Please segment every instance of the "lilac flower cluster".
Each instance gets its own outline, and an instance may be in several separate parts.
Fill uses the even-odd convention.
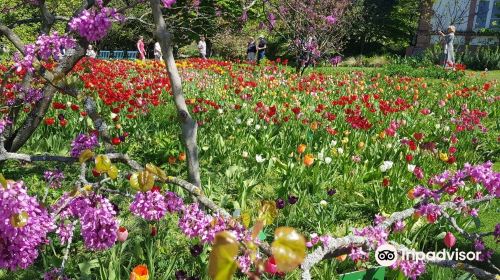
[[[415,198],[424,197],[422,198],[427,199],[431,198],[435,200],[437,202],[439,202],[440,198],[440,194],[437,192],[431,190],[422,186],[419,185],[415,187],[414,192],[413,194]]]
[[[29,196],[23,182],[9,182],[7,188],[0,187],[0,268],[10,270],[25,269],[33,263],[38,256],[38,252],[37,247],[41,244],[46,242],[46,237],[47,233],[53,230],[54,225],[52,220],[47,211],[38,202],[34,197]]]
[[[166,205],[167,210],[169,213],[180,212],[182,209],[184,205],[183,199],[173,192],[167,191],[165,195]]]
[[[418,279],[416,278],[425,272],[426,266],[425,268],[425,263],[422,261],[402,260],[398,260],[397,262],[390,266],[391,269],[395,269],[399,268],[403,273],[405,276],[413,280]]]
[[[492,250],[488,250],[485,246],[484,242],[480,239],[476,239],[474,243],[474,249],[479,252],[480,252],[479,256],[479,260],[482,261],[486,261],[492,258],[493,252]]]
[[[99,145],[97,135],[92,133],[93,134],[88,135],[84,134],[80,134],[72,141],[71,146],[71,150],[70,155],[73,157],[79,157],[82,152],[87,149],[93,150],[95,148]]]
[[[162,2],[163,6],[167,8],[171,8],[176,2],[176,0],[162,0]]]
[[[64,220],[63,221],[59,223],[56,230],[56,234],[57,234],[62,245],[64,245],[73,237],[73,233],[75,228],[73,224],[70,221]]]
[[[471,176],[476,181],[484,186],[492,196],[493,194],[496,198],[500,197],[500,173],[494,172],[492,169],[492,163],[489,161],[481,165],[472,166],[469,164],[465,164],[462,171],[469,176]]]
[[[49,271],[44,274],[43,280],[69,280],[71,279],[63,275],[62,270],[59,268],[53,268],[53,269]]]
[[[158,221],[164,217],[167,211],[167,203],[164,196],[158,191],[150,191],[144,192],[138,192],[135,197],[134,201],[130,204],[130,210],[133,214],[142,218],[149,221]]]
[[[98,9],[83,10],[79,16],[73,18],[69,23],[70,28],[88,41],[98,41],[105,37],[110,29],[114,21],[123,21],[124,19],[123,15],[119,14],[116,9],[112,8],[104,7],[103,8],[102,3]]]
[[[352,247],[349,256],[354,262],[367,260],[369,255],[368,254],[368,253],[364,251],[361,247]]]
[[[360,230],[356,229],[353,230],[353,234],[357,236],[359,236],[367,238],[370,247],[374,249],[381,245],[386,243],[389,234],[388,233],[383,227],[377,226],[368,226]]]
[[[115,218],[116,213],[113,206],[108,199],[96,194],[90,198],[84,198],[83,200],[79,200],[72,209],[72,211],[76,212],[80,219],[81,229],[81,233],[86,247],[93,250],[103,250],[112,247],[116,241],[117,237],[118,223]]]
[[[238,241],[245,240],[249,240],[251,237],[249,232],[239,223],[230,226],[222,216],[218,216],[213,217],[204,213],[196,202],[195,204],[186,205],[183,209],[181,217],[179,219],[178,226],[185,235],[191,238],[194,238],[198,237],[204,243],[209,243],[213,242],[216,233],[226,230],[231,231],[236,237]]]
[[[212,219],[202,211],[197,203],[186,205],[183,210],[183,214],[178,221],[178,225],[182,232],[187,236],[193,238],[203,235],[203,233],[210,225]]]
[[[29,73],[34,71],[33,61],[37,58],[43,61],[46,61],[50,59],[58,60],[61,55],[61,49],[68,49],[72,48],[76,45],[76,41],[68,36],[64,35],[60,35],[56,32],[53,32],[51,35],[43,34],[39,36],[34,44],[30,44],[25,46],[24,53],[24,58],[20,59],[19,55],[15,55],[13,58],[15,62],[14,66],[16,67],[18,72],[25,68]]]
[[[63,180],[64,180],[65,177],[63,172],[60,170],[51,170],[53,171],[48,170],[44,172],[44,178],[47,183],[53,188],[60,188]]]

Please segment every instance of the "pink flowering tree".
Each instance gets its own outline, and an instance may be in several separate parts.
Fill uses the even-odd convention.
[[[45,279],[66,279],[64,272],[74,240],[80,237],[88,251],[110,250],[118,241],[126,239],[126,229],[120,227],[118,217],[119,207],[110,202],[109,195],[116,195],[128,202],[127,207],[131,214],[146,221],[157,221],[172,213],[179,215],[178,229],[189,238],[197,238],[212,247],[209,258],[208,273],[213,279],[231,279],[237,269],[253,279],[263,274],[282,275],[300,267],[303,279],[311,279],[311,271],[316,264],[327,258],[348,255],[354,262],[368,262],[378,245],[391,244],[400,253],[410,249],[398,242],[397,233],[405,229],[407,221],[415,216],[424,217],[430,225],[441,221],[451,230],[444,238],[445,245],[452,248],[455,244],[453,232],[471,241],[488,269],[453,261],[398,260],[391,268],[401,270],[407,277],[415,279],[424,272],[427,264],[431,264],[465,270],[483,279],[490,279],[500,270],[490,261],[491,250],[486,247],[482,239],[486,236],[500,237],[500,224],[487,232],[467,232],[457,221],[461,216],[471,220],[479,215],[477,205],[500,197],[500,174],[492,170],[492,164],[468,165],[457,171],[447,171],[434,177],[424,186],[416,186],[408,195],[408,199],[414,200],[414,207],[385,216],[377,215],[372,226],[352,230],[352,234],[340,237],[310,233],[308,240],[294,228],[280,227],[275,230],[272,245],[257,237],[265,225],[272,224],[280,205],[273,201],[263,201],[256,221],[242,221],[235,219],[225,210],[204,195],[201,186],[196,142],[197,124],[188,112],[172,50],[173,40],[161,11],[176,4],[175,0],[128,1],[124,7],[108,7],[109,1],[83,1],[81,6],[66,22],[66,34],[51,32],[56,16],[49,13],[43,0],[24,2],[39,9],[43,18],[42,31],[34,44],[24,44],[10,27],[0,24],[0,32],[14,44],[20,53],[13,56],[13,63],[2,78],[2,89],[8,76],[17,72],[22,78],[17,91],[18,95],[5,100],[7,114],[0,119],[0,163],[8,160],[34,163],[51,161],[75,165],[79,171],[75,178],[75,190],[63,193],[53,205],[45,206],[45,197],[32,196],[23,182],[9,180],[0,175],[0,268],[12,271],[27,268],[35,262],[43,245],[48,243],[49,233],[54,233],[64,247],[60,268],[48,268]],[[164,170],[152,164],[143,165],[125,154],[116,153],[110,149],[100,155],[95,153],[96,147],[107,142],[106,127],[96,110],[95,102],[89,97],[84,98],[85,109],[98,128],[97,132],[79,135],[72,141],[70,156],[48,155],[31,155],[16,152],[31,135],[42,119],[57,92],[78,98],[79,92],[64,78],[83,55],[89,41],[102,40],[113,23],[122,21],[126,10],[135,5],[149,5],[154,19],[155,34],[161,45],[164,59],[182,129],[182,139],[188,151],[188,181],[167,175]],[[333,6],[321,16],[315,16],[314,9],[319,13],[320,2],[308,1],[310,8],[297,1],[297,6],[276,6],[280,13],[301,20],[295,9],[300,9],[322,23],[316,27],[328,29],[344,16],[346,6]],[[313,30],[296,26],[301,32],[291,38],[299,55],[303,46],[314,55],[321,55],[323,38]],[[47,170],[44,174],[48,190],[59,186],[64,176],[59,170]],[[20,126],[16,126],[19,104],[30,103],[35,107]],[[177,185],[196,201],[188,204],[179,194],[159,188],[167,184]],[[461,189],[466,190],[470,184],[479,185],[481,192],[464,196],[454,195]],[[134,192],[122,191],[113,184],[119,179],[128,181]],[[276,15],[268,14],[270,28],[277,28]],[[42,89],[29,87],[35,78],[43,84]],[[383,169],[391,169],[392,163],[386,162]],[[307,30],[316,35],[309,41]],[[67,49],[67,55],[62,55],[61,48]],[[144,270],[131,273],[133,278]],[[421,168],[418,176],[424,177]],[[152,271],[151,279],[156,279]],[[391,129],[397,129],[396,123]]]
[[[349,35],[351,25],[357,19],[358,13],[358,6],[347,0],[338,1],[330,0],[326,1],[312,0],[295,0],[289,1],[284,0],[280,1],[262,1],[263,9],[265,12],[265,17],[262,22],[271,32],[275,32],[288,43],[288,49],[296,58],[296,71],[302,73],[309,66],[314,65],[320,58],[329,57],[341,52]]]

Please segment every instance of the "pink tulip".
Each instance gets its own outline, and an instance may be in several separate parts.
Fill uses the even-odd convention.
[[[128,232],[126,228],[122,226],[120,226],[117,233],[117,239],[119,242],[123,242],[127,240],[128,236]]]
[[[444,245],[445,243],[446,247],[451,248],[455,245],[456,241],[456,239],[454,235],[450,232],[447,232],[444,238]]]

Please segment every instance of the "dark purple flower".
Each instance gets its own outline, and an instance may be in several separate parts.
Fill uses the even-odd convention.
[[[203,252],[203,246],[202,246],[198,244],[197,244],[195,245],[194,245],[190,248],[190,252],[193,257],[197,257],[198,256]]]
[[[289,195],[288,198],[288,202],[293,205],[294,204],[298,201],[298,197],[293,195]]]
[[[276,206],[278,209],[282,209],[284,208],[286,204],[284,200],[282,198],[278,198],[276,201]]]
[[[328,189],[327,192],[328,195],[331,196],[335,195],[337,191],[336,189],[332,188],[333,189]]]

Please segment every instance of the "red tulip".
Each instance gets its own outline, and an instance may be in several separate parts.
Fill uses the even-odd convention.
[[[447,232],[444,238],[444,245],[445,243],[446,247],[451,248],[456,244],[456,239],[454,235],[450,232]]]
[[[121,141],[119,137],[113,137],[111,142],[112,142],[113,145],[118,145],[122,142]]]
[[[94,177],[99,177],[101,175],[96,169],[92,169],[92,173]]]
[[[45,119],[45,124],[51,126],[49,125],[53,125],[55,123],[55,119],[52,117],[48,118]]]
[[[65,127],[67,124],[68,123],[66,119],[63,119],[59,121],[59,123],[61,127]]]

